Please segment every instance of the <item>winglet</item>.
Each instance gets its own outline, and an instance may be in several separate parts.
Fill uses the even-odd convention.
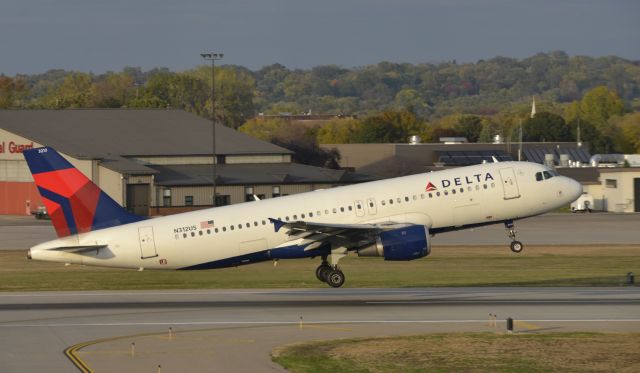
[[[274,224],[274,228],[275,232],[278,232],[283,226],[287,224],[286,222],[277,219],[271,218],[269,218],[269,221]]]

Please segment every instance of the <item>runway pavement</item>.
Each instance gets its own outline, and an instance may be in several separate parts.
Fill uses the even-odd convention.
[[[518,239],[526,245],[571,244],[640,244],[640,214],[604,213],[581,214],[561,213],[552,213],[530,218],[515,222],[518,233]],[[55,238],[55,232],[50,221],[37,220],[32,217],[16,217],[0,216],[0,250],[25,250],[34,245]],[[507,245],[509,241],[502,224],[467,230],[447,233],[435,236],[433,240],[433,245]]]
[[[270,353],[276,346],[309,340],[439,332],[485,331],[502,332],[506,316],[516,319],[516,332],[585,330],[593,331],[640,332],[640,290],[636,287],[611,288],[453,288],[431,289],[314,289],[292,290],[204,290],[112,292],[0,293],[0,360],[3,372],[45,371],[50,372],[71,372],[76,370],[62,352],[70,346],[99,339],[105,340],[79,348],[76,355],[97,372],[155,371],[160,363],[163,372],[185,371],[230,372],[284,371],[270,360]],[[496,329],[489,324],[489,313],[499,316]],[[134,357],[130,350],[135,342]]]

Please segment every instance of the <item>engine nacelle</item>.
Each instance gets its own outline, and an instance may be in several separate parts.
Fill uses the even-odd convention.
[[[431,249],[431,244],[427,227],[419,225],[413,225],[407,227],[381,232],[376,239],[376,243],[358,250],[358,256],[382,256],[386,260],[395,260],[397,261],[418,259],[429,254]]]

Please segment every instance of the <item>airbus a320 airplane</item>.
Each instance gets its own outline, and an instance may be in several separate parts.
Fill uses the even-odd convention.
[[[122,268],[195,270],[236,266],[270,260],[312,257],[320,257],[322,261],[316,272],[317,278],[333,287],[342,287],[345,277],[337,262],[352,250],[360,256],[380,256],[387,260],[412,260],[430,254],[432,234],[504,222],[511,240],[511,251],[522,252],[523,244],[516,240],[513,221],[547,212],[568,204],[581,196],[582,188],[579,183],[539,164],[524,162],[496,162],[359,184],[149,219],[130,214],[52,148],[44,147],[25,151],[24,155],[59,238],[33,247],[28,252],[28,259]]]

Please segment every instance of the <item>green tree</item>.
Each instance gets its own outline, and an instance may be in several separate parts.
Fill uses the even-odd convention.
[[[24,81],[19,77],[11,78],[4,76],[0,75],[0,108],[4,109],[9,108],[15,107],[20,105],[20,101],[28,94],[28,90],[26,85]]]
[[[259,118],[250,119],[238,128],[239,131],[258,139],[266,141],[271,141],[278,136],[278,132],[282,130],[283,128],[288,127],[288,121],[281,119],[265,119],[257,117]]]
[[[71,73],[65,77],[61,85],[49,93],[46,100],[46,106],[50,108],[56,108],[60,109],[67,108],[80,108],[89,107],[92,102],[91,97],[92,85],[93,85],[91,75],[84,73]]]
[[[466,116],[462,116],[459,120],[452,128],[461,134],[466,137],[469,142],[477,142],[479,137],[482,130],[482,118],[478,116],[472,115],[468,115]]]
[[[606,125],[607,120],[614,115],[621,115],[624,111],[624,104],[615,91],[613,91],[603,86],[599,86],[586,93],[580,103],[580,117],[595,124],[597,126],[601,126]]]
[[[317,140],[319,144],[341,144],[350,143],[355,139],[354,135],[362,124],[358,119],[334,119],[324,124],[318,129],[317,136]]]
[[[131,97],[133,91],[134,85],[133,77],[125,73],[109,73],[101,80],[93,84],[91,88],[92,106],[96,107],[119,108],[127,105],[128,101]]]
[[[409,136],[423,132],[424,128],[424,123],[416,118],[414,114],[407,112],[400,112],[389,111],[376,115],[367,117],[357,129],[353,135],[355,143],[400,143],[408,141]]]
[[[551,141],[571,141],[572,139],[570,128],[561,116],[547,112],[542,112],[536,114],[533,118],[529,118],[523,122],[523,140],[526,141],[538,142]]]
[[[632,113],[622,116],[612,117],[610,120],[611,124],[617,129],[615,139],[614,137],[615,145],[615,149],[626,154],[636,154],[640,153],[640,112]]]

